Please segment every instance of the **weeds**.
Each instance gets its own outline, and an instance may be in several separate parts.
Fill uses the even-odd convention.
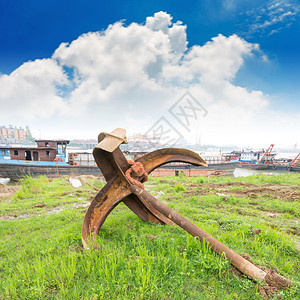
[[[96,194],[93,188],[86,184],[76,190],[63,178],[50,181],[43,176],[37,179],[27,178],[22,182],[22,188],[12,197],[12,201],[0,202],[0,211],[2,216],[15,215],[15,219],[0,219],[0,299],[173,299],[262,299],[257,290],[257,284],[245,278],[240,278],[234,274],[228,261],[215,253],[205,244],[189,235],[178,227],[160,225],[142,221],[129,210],[124,204],[120,204],[109,216],[100,231],[97,241],[98,249],[87,251],[82,250],[80,233],[86,205]],[[206,184],[242,181],[258,185],[269,183],[295,185],[300,183],[298,176],[282,175],[277,177],[257,175],[246,178],[199,178],[173,177],[166,179],[152,178],[145,188],[160,194],[160,199],[238,253],[247,252],[255,263],[276,269],[283,275],[293,281],[292,287],[277,294],[282,299],[299,299],[299,251],[294,240],[297,236],[285,233],[285,228],[295,223],[295,218],[299,216],[299,201],[282,201],[268,197],[253,200],[247,197],[219,196],[214,193],[189,195],[192,183],[197,191],[205,190]],[[265,210],[276,210],[276,217],[268,217]],[[105,183],[94,181],[88,181],[93,185],[101,188]],[[45,207],[33,207],[37,203],[44,203]],[[261,230],[259,234],[252,233],[255,227]]]
[[[13,197],[13,200],[17,201],[15,200],[23,199],[30,196],[32,194],[44,193],[44,187],[49,181],[47,177],[45,176],[41,176],[36,179],[29,176],[24,177],[26,178],[20,180],[21,185],[22,185],[21,189],[17,191]]]
[[[175,191],[178,192],[186,191],[186,190],[185,186],[178,184],[175,186]]]

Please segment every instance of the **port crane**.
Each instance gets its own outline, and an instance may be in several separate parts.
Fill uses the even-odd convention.
[[[289,168],[294,167],[300,167],[300,153],[293,159],[294,160],[290,163]]]
[[[275,144],[271,144],[267,150],[265,152],[262,157],[258,160],[257,164],[265,164],[267,163],[272,151]],[[265,159],[264,161],[262,160]]]

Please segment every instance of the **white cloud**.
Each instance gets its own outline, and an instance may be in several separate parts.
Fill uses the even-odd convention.
[[[146,27],[149,28],[154,31],[158,31],[160,30],[167,34],[169,30],[169,26],[172,24],[171,19],[172,21],[172,17],[168,14],[165,12],[161,11],[156,13],[155,13],[153,17],[147,17],[146,20]]]
[[[266,2],[260,7],[250,10],[245,13],[247,17],[246,20],[246,24],[249,26],[243,34],[248,37],[258,33],[262,35],[272,35],[277,33],[295,21],[300,12],[300,4],[292,0],[272,0]]]
[[[193,46],[188,53],[186,53],[181,61],[176,61],[176,63],[166,65],[164,75],[167,78],[172,78],[176,77],[181,79],[181,81],[192,81],[204,79],[213,81],[218,80],[230,80],[234,78],[238,70],[244,62],[244,57],[252,55],[252,51],[258,50],[258,45],[249,43],[235,35],[228,37],[228,38],[220,34],[217,37],[213,38],[211,42],[207,42],[204,46]]]
[[[66,108],[63,99],[57,95],[57,85],[63,85],[67,84],[67,79],[61,67],[57,64],[55,60],[49,59],[39,59],[34,61],[30,61],[23,64],[17,69],[9,75],[0,75],[0,88],[1,118],[2,122],[8,120],[20,117],[31,119],[37,116],[45,117],[49,117],[55,112]]]
[[[8,123],[21,120],[27,123],[30,119],[35,118],[29,123],[38,128],[42,128],[48,137],[55,138],[58,133],[60,137],[71,138],[95,138],[100,131],[122,127],[127,128],[129,132],[144,132],[161,116],[167,114],[168,109],[187,89],[209,110],[208,117],[200,121],[205,143],[231,143],[264,142],[265,138],[258,135],[260,125],[256,116],[268,111],[269,97],[261,91],[249,90],[245,87],[236,86],[232,82],[245,59],[257,53],[259,46],[248,42],[236,35],[226,37],[220,34],[204,45],[197,45],[187,48],[186,26],[179,22],[172,22],[172,17],[164,12],[159,12],[147,18],[145,25],[134,23],[127,26],[120,22],[110,25],[105,31],[85,33],[69,44],[63,43],[58,47],[51,58],[25,63],[9,75],[0,75],[0,87],[1,121]],[[294,132],[300,129],[294,125]],[[190,135],[192,140],[193,130]]]

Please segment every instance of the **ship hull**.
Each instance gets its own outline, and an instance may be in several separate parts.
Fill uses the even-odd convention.
[[[291,171],[292,172],[300,172],[300,167],[293,167],[281,165],[268,164],[264,165],[248,164],[239,164],[238,167],[241,168],[256,170],[266,170],[283,172],[287,172]]]
[[[299,172],[300,172],[300,167],[294,167],[286,166],[282,166],[278,165],[280,166],[270,166],[270,170],[271,169],[278,171],[285,172],[283,171]]]
[[[101,173],[98,167],[92,166],[50,166],[40,165],[42,166],[34,165],[29,165],[7,164],[9,163],[1,164],[0,162],[0,177],[9,178],[12,180],[18,180],[27,176],[36,177],[40,175],[45,175],[50,178],[54,178],[66,175],[68,176],[85,175],[93,175],[100,176]]]
[[[67,176],[90,175],[101,176],[102,174],[97,166],[79,166],[59,165],[55,166],[39,165],[29,165],[31,164],[22,165],[11,163],[0,164],[0,177],[9,178],[12,180],[18,180],[27,176],[36,177],[41,175],[45,175],[50,178],[54,178],[66,175]],[[174,176],[176,173],[176,171],[187,170],[186,175],[189,176],[205,176],[205,172],[209,170],[209,174],[213,174],[212,170],[215,171],[220,171],[220,175],[224,175],[228,176],[232,175],[235,169],[239,165],[236,163],[216,163],[212,164],[209,164],[207,168],[200,166],[195,166],[187,164],[169,164],[164,166],[158,169],[168,169],[174,171]]]
[[[256,164],[239,164],[238,167],[241,168],[256,170],[267,170],[269,169],[269,165],[265,165],[261,164],[262,165]]]
[[[217,175],[219,173],[220,175],[225,176],[232,176],[234,171],[238,166],[238,162],[228,162],[224,163],[214,163],[208,164],[208,168],[201,166],[195,166],[187,164],[180,164],[174,163],[166,165],[160,168],[160,169],[164,169],[175,170],[175,175],[177,171],[186,170],[188,171],[183,173],[187,176],[205,176],[205,172],[209,175],[214,173],[210,171],[214,171]],[[188,175],[190,174],[195,174],[193,175]]]

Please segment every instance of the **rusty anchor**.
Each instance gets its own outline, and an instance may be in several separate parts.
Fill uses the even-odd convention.
[[[110,212],[122,201],[138,216],[143,220],[155,223],[172,225],[176,224],[201,241],[209,245],[213,251],[226,257],[232,265],[251,278],[257,281],[264,281],[267,274],[263,271],[220,242],[148,193],[143,188],[142,182],[147,180],[147,176],[155,169],[160,166],[172,162],[184,162],[199,166],[207,166],[206,162],[197,154],[190,150],[174,148],[166,148],[157,150],[149,153],[141,157],[134,162],[128,162],[119,147],[123,143],[127,143],[126,138],[126,133],[124,129],[119,128],[110,133],[100,133],[98,137],[98,145],[94,148],[93,153],[95,160],[107,183],[92,201],[84,218],[81,237],[85,249],[95,246],[95,240],[102,225]]]

